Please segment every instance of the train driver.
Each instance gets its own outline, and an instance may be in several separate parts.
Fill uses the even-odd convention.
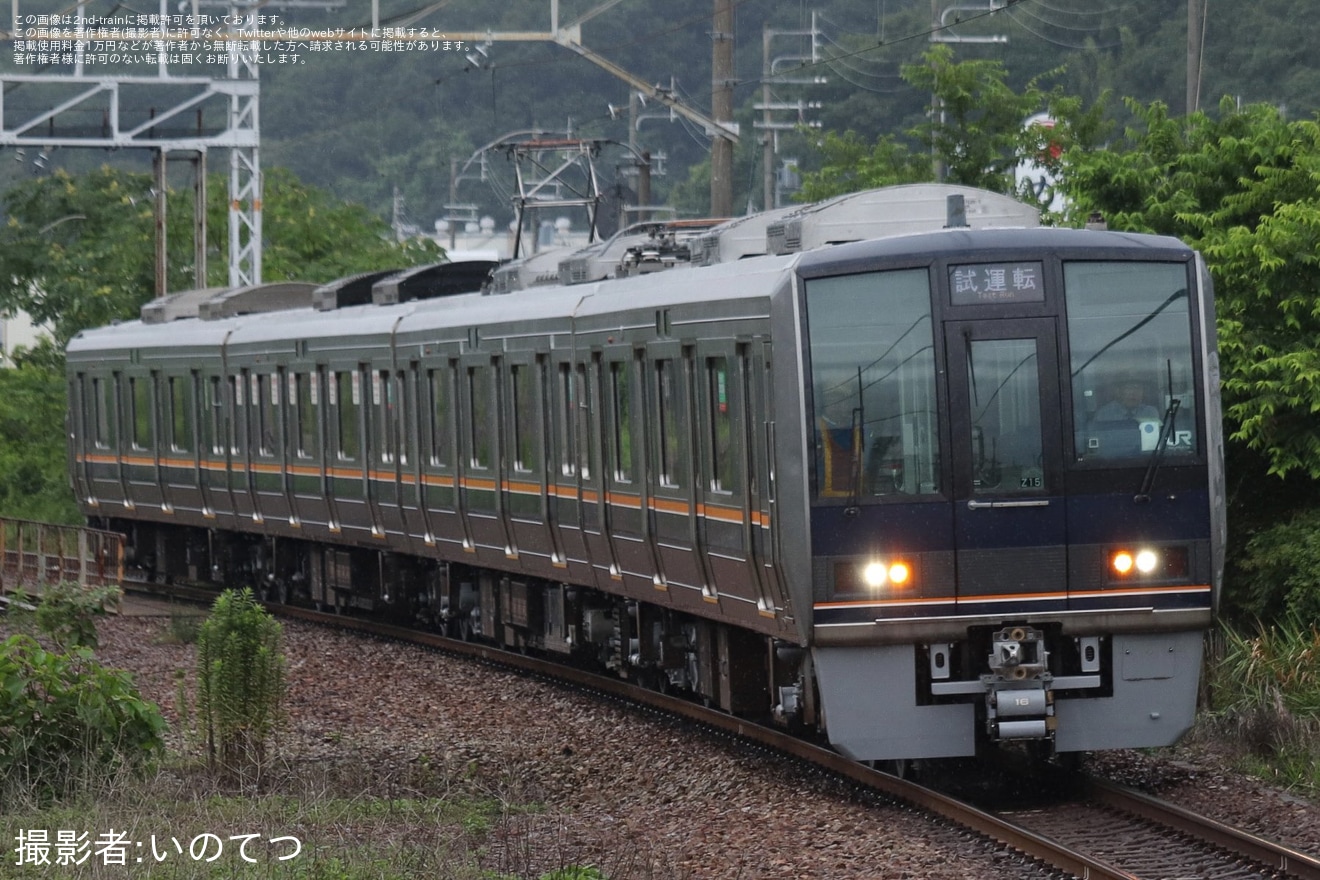
[[[1108,402],[1098,408],[1087,427],[1085,453],[1086,457],[1111,458],[1134,455],[1153,448],[1159,431],[1160,413],[1156,407],[1146,402],[1146,385],[1135,375],[1125,374],[1118,377],[1113,384]]]

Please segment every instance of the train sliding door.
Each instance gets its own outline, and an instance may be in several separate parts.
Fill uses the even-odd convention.
[[[956,561],[958,575],[957,600],[961,613],[993,613],[1003,595],[1039,597],[1042,610],[1066,606],[1066,514],[1063,494],[1057,330],[1054,317],[971,322],[945,322],[944,331],[948,365]]]

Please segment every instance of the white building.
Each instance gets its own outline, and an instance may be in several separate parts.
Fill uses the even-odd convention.
[[[12,352],[19,348],[31,348],[42,338],[50,338],[50,333],[46,327],[34,324],[29,316],[22,311],[12,316],[6,313],[0,313],[0,367],[13,367]]]

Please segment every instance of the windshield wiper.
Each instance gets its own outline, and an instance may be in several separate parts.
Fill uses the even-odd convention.
[[[1138,503],[1146,503],[1150,501],[1150,494],[1163,455],[1175,428],[1175,417],[1181,403],[1180,399],[1173,394],[1171,359],[1165,363],[1168,371],[1168,392],[1169,402],[1160,424],[1160,432],[1155,449],[1154,449],[1140,488],[1133,500]]]

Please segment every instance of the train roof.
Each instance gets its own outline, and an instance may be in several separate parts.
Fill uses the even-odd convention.
[[[1115,255],[1149,255],[1156,251],[1177,251],[1189,256],[1193,251],[1184,242],[1172,237],[1130,232],[1050,227],[1016,228],[948,229],[851,243],[813,250],[802,255],[798,270],[805,276],[864,270],[866,263],[904,258],[917,262],[944,254],[957,255],[1027,248],[1086,249],[1092,257],[1100,249],[1112,250]]]
[[[209,320],[179,319],[163,325],[133,321],[84,331],[69,342],[68,351],[71,361],[90,360],[98,351],[172,348],[184,350],[218,347],[258,347],[295,339],[352,339],[364,341],[451,327],[491,327],[538,321],[587,319],[630,309],[649,309],[685,303],[704,303],[769,296],[786,282],[797,255],[718,265],[680,274],[662,273],[562,287],[544,287],[495,297],[472,293],[394,305],[358,305],[325,312],[311,307]]]
[[[811,250],[822,246],[939,230],[948,225],[963,223],[973,228],[1039,226],[1039,210],[1011,196],[965,186],[941,183],[920,183],[886,187],[849,193],[820,202],[801,206],[791,214],[768,223],[766,227],[766,249],[775,254]],[[953,203],[960,204],[960,221],[955,222],[950,215]]]
[[[1118,256],[1189,258],[1192,249],[1175,238],[1125,232],[1032,227],[1022,228],[947,229],[837,245],[804,253],[723,263],[675,272],[660,272],[567,286],[541,287],[497,296],[469,293],[392,305],[366,304],[324,311],[308,306],[280,311],[235,315],[209,320],[182,318],[163,324],[135,321],[82,332],[68,344],[70,361],[87,361],[101,352],[140,349],[198,351],[221,347],[256,347],[294,340],[349,339],[364,344],[397,336],[416,340],[416,335],[444,328],[483,327],[504,334],[530,322],[562,321],[566,333],[579,320],[593,326],[603,316],[689,304],[704,305],[771,296],[785,284],[795,267],[805,277],[862,271],[896,260],[919,262],[945,255],[975,259],[994,259],[994,253],[1034,247],[1084,251],[1091,257],[1106,249]]]

